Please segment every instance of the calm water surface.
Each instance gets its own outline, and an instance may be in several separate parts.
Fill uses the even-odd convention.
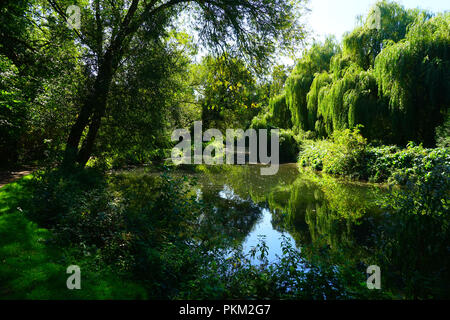
[[[198,178],[197,196],[214,208],[214,214],[206,219],[211,232],[228,237],[241,246],[247,254],[263,238],[269,249],[268,255],[269,261],[274,261],[281,252],[281,235],[287,236],[300,250],[305,246],[325,246],[336,248],[351,242],[353,247],[360,245],[365,246],[370,237],[368,221],[374,221],[381,213],[376,200],[385,192],[383,188],[361,183],[351,183],[329,177],[323,177],[313,173],[301,173],[296,164],[285,164],[280,166],[279,172],[272,176],[261,176],[259,166],[231,166],[218,169],[214,167],[206,168],[204,172],[189,174]]]
[[[239,246],[247,253],[263,238],[268,248],[268,260],[274,262],[281,253],[281,235],[287,237],[300,251],[305,261],[329,265],[342,270],[351,269],[350,274],[366,275],[366,266],[377,265],[381,267],[383,288],[395,293],[396,298],[433,297],[448,297],[450,285],[450,265],[448,241],[435,236],[442,226],[431,217],[405,216],[394,215],[382,208],[381,200],[390,194],[387,188],[363,183],[355,183],[309,172],[300,172],[296,164],[280,165],[279,173],[272,176],[261,176],[259,166],[227,166],[197,167],[195,172],[179,172],[174,174],[195,177],[198,181],[195,192],[198,197],[213,209],[201,219],[203,231],[212,238],[232,247]],[[252,259],[253,264],[259,263],[257,259]]]

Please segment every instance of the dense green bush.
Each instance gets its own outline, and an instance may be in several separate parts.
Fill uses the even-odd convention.
[[[385,146],[375,147],[367,145],[366,140],[362,137],[357,129],[352,131],[348,129],[343,131],[334,131],[332,139],[315,141],[305,141],[302,146],[302,149],[299,155],[299,164],[304,167],[311,167],[316,170],[322,170],[328,173],[343,175],[348,177],[369,180],[375,182],[385,182],[389,181],[401,184],[406,184],[407,179],[401,177],[412,170],[425,170],[421,173],[426,174],[436,166],[446,168],[448,171],[449,152],[448,148],[427,149],[422,146],[418,146],[411,143],[404,149],[394,146]]]
[[[323,160],[331,147],[332,142],[326,139],[321,140],[307,140],[303,142],[300,154],[299,155],[299,164],[303,167],[310,167],[315,170],[322,171],[323,169]]]
[[[387,198],[382,201],[383,207],[391,213],[388,217],[389,221],[382,230],[378,230],[380,237],[377,242],[378,252],[383,264],[395,265],[395,269],[403,271],[396,273],[387,272],[385,276],[387,280],[400,285],[404,288],[405,294],[413,298],[422,297],[446,298],[450,293],[450,277],[447,271],[450,267],[450,259],[448,254],[441,254],[447,251],[450,240],[450,153],[448,149],[426,149],[412,145],[408,149],[394,153],[394,167],[398,165],[391,179],[403,187],[392,189]]]
[[[296,162],[299,153],[300,143],[298,137],[290,130],[280,130],[279,138],[279,142],[280,162],[283,163],[292,162]]]
[[[62,219],[83,213],[83,204],[92,202],[94,198],[98,197],[97,193],[102,194],[106,187],[106,182],[102,173],[96,169],[90,168],[84,170],[75,168],[72,170],[57,169],[55,170],[50,168],[36,173],[33,182],[33,193],[27,206],[30,219],[45,227],[50,227],[60,223]]]
[[[441,168],[446,173],[449,169],[450,154],[448,148],[427,149],[421,146],[417,146],[413,144],[409,144],[406,149],[399,149],[396,147],[386,147],[369,148],[366,154],[366,174],[367,178],[375,182],[388,181],[395,182],[405,186],[408,180],[405,176],[413,172],[417,175],[421,174],[425,176],[437,168]]]
[[[303,166],[309,166],[317,170],[322,170],[328,173],[344,175],[357,178],[361,178],[361,174],[364,164],[364,158],[367,142],[361,135],[358,129],[351,130],[347,129],[342,131],[334,131],[331,139],[327,141],[310,142],[306,143],[299,156],[299,163]]]
[[[348,175],[349,177],[358,176],[364,165],[364,158],[367,142],[361,135],[358,129],[351,130],[346,128],[346,130],[333,132],[331,148],[325,155],[323,162],[323,170],[328,173]]]

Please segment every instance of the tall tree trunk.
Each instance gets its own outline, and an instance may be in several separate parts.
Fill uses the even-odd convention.
[[[146,16],[155,3],[155,1],[151,1],[146,7],[143,14],[135,20],[133,20],[137,11],[139,0],[133,0],[116,36],[112,41],[108,49],[99,61],[99,69],[93,89],[85,101],[75,123],[72,128],[67,141],[63,165],[65,167],[73,167],[77,165],[84,167],[92,153],[96,137],[101,124],[101,119],[105,113],[108,95],[109,94],[111,82],[120,60],[124,54],[125,48],[129,46],[130,38],[126,38],[133,35],[137,30],[142,22],[142,18]],[[84,131],[89,123],[89,130],[81,148],[79,150],[80,141]],[[102,29],[99,15],[97,15],[98,30]],[[99,45],[99,50],[98,55],[101,55],[101,45]],[[97,14],[100,9],[97,5]]]
[[[93,104],[92,102],[95,91],[87,97],[86,101],[83,105],[74,125],[72,126],[66,145],[63,166],[74,166],[78,155],[78,148],[83,132],[88,124],[89,123],[89,119],[92,113],[93,108]]]
[[[84,167],[89,159],[94,147],[94,142],[101,124],[101,119],[104,114],[105,107],[99,112],[94,113],[93,117],[89,126],[89,131],[78,154],[77,161],[80,166]]]
[[[93,88],[82,107],[75,123],[72,127],[67,141],[63,165],[66,167],[72,167],[78,164],[79,166],[84,167],[88,160],[93,150],[94,142],[101,124],[101,119],[105,113],[107,100],[113,75],[116,68],[113,62],[118,60],[110,50],[105,55],[98,74]],[[90,128],[84,142],[79,150],[81,138],[86,127]]]

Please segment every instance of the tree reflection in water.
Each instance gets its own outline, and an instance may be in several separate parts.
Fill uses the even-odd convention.
[[[258,166],[229,166],[212,170],[203,167],[200,173],[195,173],[199,180],[201,195],[205,203],[213,207],[212,213],[203,220],[203,231],[218,241],[233,246],[240,244],[247,252],[255,242],[258,236],[263,235],[269,247],[269,260],[280,254],[281,234],[286,234],[294,239],[304,258],[312,263],[332,265],[351,281],[357,278],[355,274],[364,274],[368,265],[380,265],[382,272],[382,286],[396,297],[426,297],[428,293],[437,296],[448,296],[448,266],[448,235],[444,238],[431,235],[426,236],[419,234],[427,230],[431,232],[437,228],[438,221],[429,217],[391,215],[386,209],[382,209],[381,201],[389,192],[383,187],[360,183],[354,183],[312,173],[300,172],[294,164],[281,165],[278,175],[270,176],[260,176]]]

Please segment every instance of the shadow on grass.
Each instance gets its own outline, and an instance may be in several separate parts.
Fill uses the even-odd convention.
[[[21,203],[28,197],[32,195],[31,184],[32,174],[8,185],[0,190],[0,299],[137,299],[146,297],[145,291],[138,285],[123,277],[114,274],[113,270],[108,270],[99,266],[94,256],[79,257],[74,248],[62,248],[54,246],[51,241],[52,235],[51,231],[41,228],[35,223],[29,220],[20,207]],[[66,273],[68,265],[79,265],[81,270],[81,290],[68,290],[65,282],[70,275]]]

